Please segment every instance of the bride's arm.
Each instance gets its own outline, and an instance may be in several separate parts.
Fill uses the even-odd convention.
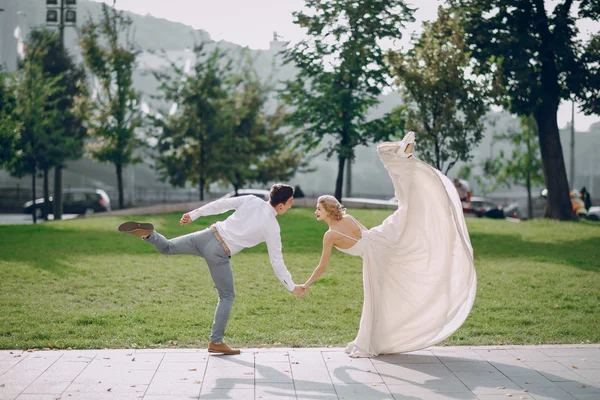
[[[333,232],[326,232],[323,239],[323,246],[322,255],[320,261],[318,265],[315,269],[310,277],[304,285],[307,288],[315,281],[319,279],[321,275],[325,272],[332,250],[333,244]]]

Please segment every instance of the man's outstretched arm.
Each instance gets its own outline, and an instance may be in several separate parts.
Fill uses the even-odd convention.
[[[227,211],[236,209],[241,206],[245,202],[250,200],[250,196],[239,196],[229,198],[216,200],[194,210],[184,214],[180,220],[180,224],[183,225],[187,224],[202,216],[215,215],[221,214]]]

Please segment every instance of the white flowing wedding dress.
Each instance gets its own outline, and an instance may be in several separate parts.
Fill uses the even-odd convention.
[[[383,354],[409,352],[425,348],[440,342],[456,331],[466,319],[472,307],[476,292],[476,274],[473,261],[473,253],[459,197],[453,183],[437,169],[404,153],[406,138],[401,142],[388,142],[378,145],[378,154],[392,180],[398,202],[398,209],[380,225],[368,230],[363,230],[361,239],[351,248],[340,251],[363,258],[363,278],[364,300],[359,330],[356,339],[347,345],[346,352],[353,357],[368,357]]]

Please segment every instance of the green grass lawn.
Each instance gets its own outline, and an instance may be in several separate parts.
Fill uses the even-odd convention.
[[[192,256],[162,256],[149,244],[134,236],[117,233],[117,225],[132,218],[103,217],[46,223],[35,226],[0,226],[0,348],[41,348],[204,347],[207,343],[217,296],[204,261]],[[461,329],[442,344],[446,345],[600,343],[600,225],[586,222],[564,223],[543,220],[518,223],[492,220],[469,219],[468,223],[475,254],[478,283],[477,298],[471,314]],[[342,346],[354,338],[358,328],[362,303],[361,260],[335,251],[324,278],[314,284],[305,298],[297,299],[283,288],[274,276],[264,244],[244,251],[232,258],[237,294],[225,339],[233,345],[242,347],[279,346],[285,347]],[[285,260],[296,282],[303,283],[318,263],[325,224],[315,221],[312,210],[295,208],[280,218]],[[136,218],[154,223],[157,230],[170,237],[202,229],[220,218],[204,218],[184,227],[178,225],[180,214]],[[352,210],[353,214],[369,227],[379,224],[391,211],[382,210]]]

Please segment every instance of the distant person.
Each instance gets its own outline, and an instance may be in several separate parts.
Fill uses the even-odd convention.
[[[460,200],[465,202],[470,201],[470,188],[467,181],[461,179],[455,178],[454,179],[454,185],[459,195]]]
[[[421,161],[411,158],[415,141],[414,132],[409,132],[402,141],[380,143],[377,148],[378,156],[389,173],[399,207],[378,226],[368,229],[348,213],[335,197],[327,195],[318,198],[315,213],[316,219],[325,222],[329,228],[324,235],[321,259],[304,286],[308,289],[326,270],[333,248],[343,253],[362,258],[364,296],[361,319],[356,339],[348,344],[346,351],[350,357],[369,357],[384,354],[415,351],[439,343],[459,328],[468,316],[474,301],[476,292],[476,272],[474,266],[472,248],[460,201],[450,179],[436,169]]]
[[[229,354],[239,354],[241,350],[231,348],[222,341],[235,295],[233,274],[230,262],[230,257],[245,248],[253,247],[262,242],[266,242],[270,260],[276,275],[282,284],[292,293],[298,297],[305,296],[306,289],[302,286],[295,285],[283,259],[279,224],[276,217],[285,213],[293,204],[293,189],[290,185],[276,184],[271,187],[269,201],[265,201],[253,195],[234,197],[216,200],[183,215],[180,220],[180,225],[186,225],[200,217],[220,214],[230,210],[237,210],[226,219],[218,222],[205,229],[169,240],[154,230],[153,225],[149,223],[125,222],[119,226],[118,231],[135,235],[154,245],[157,251],[165,255],[187,254],[204,258],[218,293],[218,299],[207,352]]]
[[[294,189],[294,198],[304,198],[305,196],[300,186],[301,185],[296,185]]]
[[[590,208],[592,204],[591,202],[591,198],[590,194],[587,190],[586,187],[582,187],[582,188],[580,191],[580,196],[584,203],[585,209],[589,211]]]

